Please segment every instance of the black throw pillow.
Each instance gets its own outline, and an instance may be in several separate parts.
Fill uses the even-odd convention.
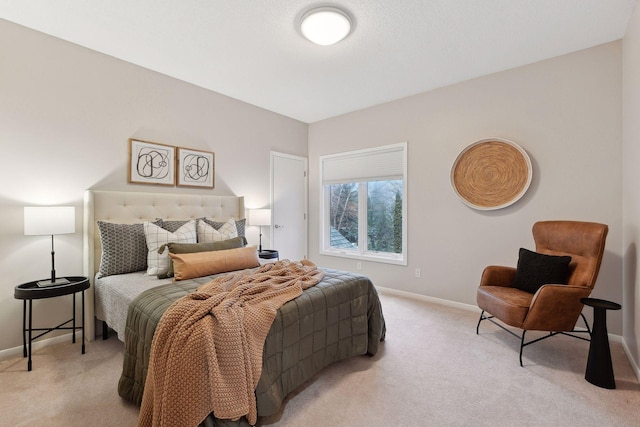
[[[555,256],[537,253],[520,247],[516,274],[512,286],[516,288],[527,292],[534,293],[543,285],[548,284],[566,284],[571,256]]]

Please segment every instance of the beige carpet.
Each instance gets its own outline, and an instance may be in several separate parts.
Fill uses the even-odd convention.
[[[606,390],[592,385],[583,379],[589,343],[567,337],[559,336],[525,348],[524,367],[518,366],[517,339],[485,321],[478,336],[474,333],[478,315],[469,311],[383,294],[381,298],[388,328],[387,339],[376,357],[358,357],[330,366],[291,395],[279,415],[258,421],[259,426],[514,426],[640,426],[640,387],[620,344],[611,343],[617,390]],[[61,344],[44,348],[33,354],[33,372],[26,372],[26,359],[16,358],[0,361],[0,426],[135,426],[139,409],[117,396],[117,383],[121,367],[123,344],[114,338],[87,343],[87,353],[81,356],[79,344]]]

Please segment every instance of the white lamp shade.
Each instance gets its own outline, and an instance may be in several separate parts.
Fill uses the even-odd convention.
[[[249,225],[256,226],[265,226],[271,224],[271,209],[250,209],[249,212]]]
[[[345,38],[351,32],[351,21],[348,15],[343,11],[339,9],[331,7],[321,7],[308,12],[303,16],[301,24],[301,31],[304,37],[316,44],[325,46],[334,44]]]
[[[75,233],[75,207],[71,206],[59,206],[55,207],[24,207],[24,235],[46,235],[69,234]]]

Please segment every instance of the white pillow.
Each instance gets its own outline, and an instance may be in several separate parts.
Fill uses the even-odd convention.
[[[238,237],[235,219],[231,218],[218,229],[216,229],[202,220],[198,221],[197,230],[198,243],[208,243],[226,240],[233,238]]]
[[[147,259],[147,274],[152,275],[162,275],[167,273],[171,262],[168,248],[163,248],[163,253],[158,253],[159,248],[170,242],[185,243],[197,243],[196,224],[196,220],[190,220],[172,233],[152,223],[148,222],[143,223],[148,252]]]

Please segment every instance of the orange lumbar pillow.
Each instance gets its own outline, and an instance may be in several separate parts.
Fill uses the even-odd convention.
[[[190,253],[176,254],[170,253],[174,268],[174,280],[183,280],[220,273],[250,268],[259,267],[259,262],[257,248],[254,246],[224,250]]]

